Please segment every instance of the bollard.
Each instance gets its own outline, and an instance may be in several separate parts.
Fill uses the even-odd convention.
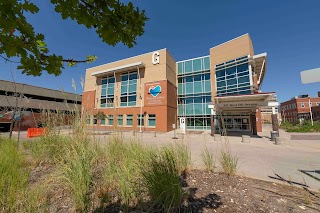
[[[278,145],[283,145],[285,142],[285,138],[276,137],[275,140],[275,144]]]
[[[242,135],[242,141],[240,142],[245,143],[250,143],[251,142],[250,137],[251,136],[246,135]]]
[[[217,142],[221,141],[221,135],[217,134],[214,134],[214,141],[219,141]]]
[[[278,137],[279,137],[279,133],[276,131],[270,131],[271,135],[271,141],[275,141],[275,138]]]
[[[154,137],[156,137],[156,131],[154,131]]]
[[[135,130],[133,130],[133,136],[135,136]]]

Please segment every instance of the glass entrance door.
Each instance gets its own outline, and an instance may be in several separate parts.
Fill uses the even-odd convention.
[[[228,132],[229,131],[250,131],[250,127],[249,116],[235,116],[233,117],[225,117],[224,120],[224,124]]]

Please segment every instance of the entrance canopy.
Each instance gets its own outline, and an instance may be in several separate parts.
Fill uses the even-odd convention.
[[[265,93],[251,94],[245,95],[223,96],[216,96],[214,99],[215,104],[211,105],[209,105],[209,108],[212,108],[214,112],[215,111],[231,114],[250,113],[255,111],[258,107],[274,107],[278,106],[278,102],[271,100],[274,100],[275,92],[270,92],[272,93]]]

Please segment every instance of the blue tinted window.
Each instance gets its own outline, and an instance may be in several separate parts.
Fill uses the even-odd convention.
[[[194,99],[194,103],[202,103],[202,97],[195,97]]]
[[[217,71],[216,74],[217,79],[218,78],[224,76],[225,76],[225,70],[221,70],[223,71]]]
[[[204,58],[204,68],[205,70],[209,70],[210,68],[210,59],[211,58],[208,57]]]
[[[246,63],[247,64],[238,65],[237,67],[237,71],[238,73],[241,72],[248,70],[248,64]]]
[[[137,79],[137,74],[130,74],[129,79],[130,80]]]
[[[194,77],[194,81],[201,81],[201,75],[194,75],[196,76],[192,76]]]
[[[235,74],[236,72],[236,67],[230,67],[232,68],[227,68],[226,70],[226,74],[229,75]]]
[[[193,77],[191,76],[187,76],[186,78],[186,82],[193,82]]]
[[[202,70],[201,67],[201,59],[196,59],[194,60],[193,61],[193,71],[197,71]]]
[[[129,102],[134,101],[136,101],[136,96],[129,96]]]
[[[182,68],[183,66],[182,67],[183,63],[178,63],[178,74],[182,74],[183,72]]]
[[[228,87],[230,85],[237,84],[237,79],[233,79],[231,80],[227,80]]]
[[[186,98],[185,100],[186,104],[194,103],[193,102],[193,98]]]
[[[226,82],[224,81],[219,81],[221,82],[217,82],[217,87],[221,87],[226,86]]]
[[[210,73],[206,73],[205,75],[204,73],[204,80],[209,80],[210,78]]]
[[[239,85],[241,83],[243,83],[250,82],[249,77],[250,76],[246,76],[238,78]]]
[[[115,83],[115,78],[109,78],[108,81],[108,83]]]
[[[129,80],[128,79],[128,75],[122,75],[121,78],[122,82],[125,81]]]
[[[185,71],[186,73],[191,72],[192,72],[192,61],[186,61],[185,64]]]

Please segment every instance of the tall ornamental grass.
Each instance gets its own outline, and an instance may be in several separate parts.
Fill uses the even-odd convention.
[[[23,197],[24,193],[27,188],[28,184],[28,180],[30,171],[25,158],[24,154],[18,151],[18,146],[17,142],[13,140],[5,139],[0,138],[0,212],[14,212],[18,211],[18,206],[19,202],[22,202],[21,198]]]

